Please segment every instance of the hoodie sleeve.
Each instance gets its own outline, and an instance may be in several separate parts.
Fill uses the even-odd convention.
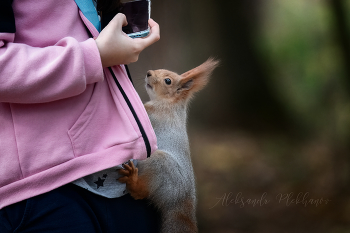
[[[62,39],[52,46],[42,48],[29,46],[25,44],[18,43],[14,43],[15,31],[15,22],[11,5],[12,0],[1,0],[0,5],[0,102],[23,103],[40,103],[49,102],[78,95],[84,91],[87,85],[103,80],[103,71],[99,53],[96,43],[93,39],[89,39],[83,42],[79,42],[70,36]]]

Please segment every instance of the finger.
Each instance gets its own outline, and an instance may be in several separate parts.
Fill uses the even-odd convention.
[[[155,33],[160,34],[160,29],[159,24],[154,21],[154,20],[150,18],[148,22],[150,28],[152,32],[152,34]]]
[[[148,45],[152,44],[160,39],[160,28],[158,24],[152,19],[149,20],[150,30],[150,34],[148,38],[146,39],[148,39],[150,44],[148,44]]]
[[[130,160],[130,163],[132,170],[135,170],[135,167],[133,161]]]
[[[115,26],[118,27],[121,31],[122,27],[123,27],[127,25],[128,23],[125,15],[121,13],[118,13],[111,21],[110,23],[117,25]]]
[[[121,169],[117,171],[119,172],[118,173],[122,175],[126,176],[130,175],[130,172],[126,170],[122,169]]]
[[[124,165],[123,163],[123,165],[125,169],[126,170],[131,171],[132,169],[129,165],[125,163]]]
[[[151,17],[148,21],[148,23],[150,27],[151,28],[157,24]]]
[[[149,20],[150,32],[148,36],[144,38],[141,38],[137,41],[140,43],[144,46],[145,49],[147,47],[154,43],[160,39],[160,30],[159,25],[153,20],[151,19]]]
[[[118,178],[117,180],[122,183],[126,183],[127,182],[129,178],[127,177],[120,177],[122,178]]]

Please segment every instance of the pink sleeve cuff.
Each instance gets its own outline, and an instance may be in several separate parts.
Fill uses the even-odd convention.
[[[83,52],[84,60],[84,67],[85,71],[86,81],[87,84],[91,84],[97,82],[103,81],[104,77],[102,64],[101,61],[100,54],[95,41],[95,40],[91,38],[83,42],[81,42],[81,47]]]

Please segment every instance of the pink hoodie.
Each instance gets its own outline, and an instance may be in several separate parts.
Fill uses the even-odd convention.
[[[79,10],[74,0],[50,0],[42,1],[26,0],[14,1],[12,5],[15,19],[16,33],[0,32],[0,209],[14,203],[52,190],[79,178],[122,163],[130,159],[145,159],[147,155],[144,138],[130,109],[108,70],[102,68],[98,49],[94,40],[88,37],[86,26],[94,37],[99,33]],[[113,71],[131,103],[149,140],[152,153],[156,148],[156,137],[142,103],[126,74],[124,66],[115,66]]]

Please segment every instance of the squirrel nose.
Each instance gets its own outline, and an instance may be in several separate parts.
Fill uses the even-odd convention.
[[[147,73],[147,77],[148,77],[152,76],[153,72],[154,71],[149,70]]]

